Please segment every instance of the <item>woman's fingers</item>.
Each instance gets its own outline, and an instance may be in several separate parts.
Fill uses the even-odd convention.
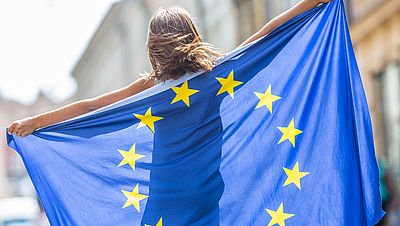
[[[15,134],[19,136],[20,136],[21,132],[22,132],[21,129],[20,125],[18,123],[14,123],[10,126],[9,131],[10,134]]]
[[[9,128],[8,130],[9,134],[13,134],[15,129],[16,125],[14,122]]]

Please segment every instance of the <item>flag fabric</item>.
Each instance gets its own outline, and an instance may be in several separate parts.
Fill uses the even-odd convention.
[[[43,128],[24,138],[7,134],[8,145],[19,153],[52,225],[174,225],[336,225],[375,225],[382,216],[377,163],[375,158],[370,118],[361,80],[352,48],[342,0],[335,0],[295,17],[266,36],[225,56],[212,71],[187,74],[178,80],[168,81],[112,105],[67,121]]]

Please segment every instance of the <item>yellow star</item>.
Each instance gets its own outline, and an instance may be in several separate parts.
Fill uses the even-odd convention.
[[[294,127],[294,118],[293,118],[288,126],[289,127],[278,127],[278,129],[282,132],[282,136],[279,141],[278,144],[282,143],[283,141],[288,140],[290,141],[293,147],[295,147],[295,137],[300,134],[302,133],[302,131]]]
[[[263,106],[266,106],[272,115],[272,103],[282,98],[279,96],[273,95],[271,92],[271,86],[270,84],[264,94],[262,93],[254,92],[255,94],[260,100],[255,109],[259,108]]]
[[[172,100],[171,104],[175,103],[181,100],[189,107],[190,107],[190,102],[189,97],[194,94],[198,92],[199,92],[199,90],[189,89],[188,84],[188,82],[184,82],[181,87],[175,87],[171,89],[176,93],[176,94],[175,98]]]
[[[148,198],[148,196],[139,193],[139,183],[138,185],[137,183],[132,192],[121,190],[122,193],[126,196],[127,200],[122,208],[124,208],[128,207],[132,205],[136,208],[139,213],[140,211],[140,201],[144,199]]]
[[[276,224],[277,224],[280,226],[285,226],[285,220],[294,216],[294,214],[289,214],[284,212],[283,207],[283,203],[280,203],[280,205],[276,211],[270,210],[271,209],[266,209],[266,210],[271,217],[272,218],[269,223],[268,226],[272,226]]]
[[[300,172],[298,163],[297,161],[295,165],[292,170],[284,167],[283,168],[287,176],[287,178],[283,186],[290,185],[288,184],[294,183],[300,190],[301,188],[301,178],[302,178],[310,173],[308,172]]]
[[[151,106],[146,112],[144,115],[136,114],[133,115],[140,120],[140,122],[137,128],[140,128],[146,126],[154,133],[154,124],[155,122],[160,120],[164,118],[163,117],[153,116],[151,110]]]
[[[237,85],[238,86],[244,82],[242,82],[234,80],[234,71],[232,70],[228,76],[227,78],[223,78],[217,77],[216,78],[219,82],[221,85],[221,87],[217,94],[217,96],[225,92],[228,92],[231,97],[234,98],[234,89]]]
[[[136,160],[138,160],[145,157],[144,155],[136,154],[135,145],[134,143],[133,145],[128,152],[126,151],[118,149],[119,153],[123,156],[123,158],[119,164],[118,167],[128,164],[130,165],[133,170],[135,170],[135,166]]]

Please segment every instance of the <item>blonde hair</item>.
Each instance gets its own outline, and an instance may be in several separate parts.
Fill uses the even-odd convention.
[[[215,51],[212,45],[204,42],[203,41],[189,13],[185,10],[178,7],[164,9],[159,9],[151,19],[148,29],[147,50],[150,62],[151,62],[152,70],[148,77],[163,81],[170,79],[176,79],[188,72],[196,72],[201,70],[210,71],[214,67],[217,60],[224,55]]]

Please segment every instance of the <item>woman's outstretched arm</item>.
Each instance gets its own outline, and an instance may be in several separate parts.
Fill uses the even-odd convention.
[[[30,134],[37,129],[43,127],[63,121],[89,112],[111,104],[135,94],[153,86],[155,82],[151,79],[141,78],[127,86],[104,94],[93,98],[81,100],[67,105],[54,110],[31,117],[15,121],[8,127],[8,134],[15,134],[19,136],[24,137]]]
[[[287,21],[302,13],[314,8],[318,5],[322,3],[327,3],[333,0],[303,0],[288,10],[282,13],[270,21],[266,24],[257,32],[251,36],[238,47],[241,47],[269,33]]]

